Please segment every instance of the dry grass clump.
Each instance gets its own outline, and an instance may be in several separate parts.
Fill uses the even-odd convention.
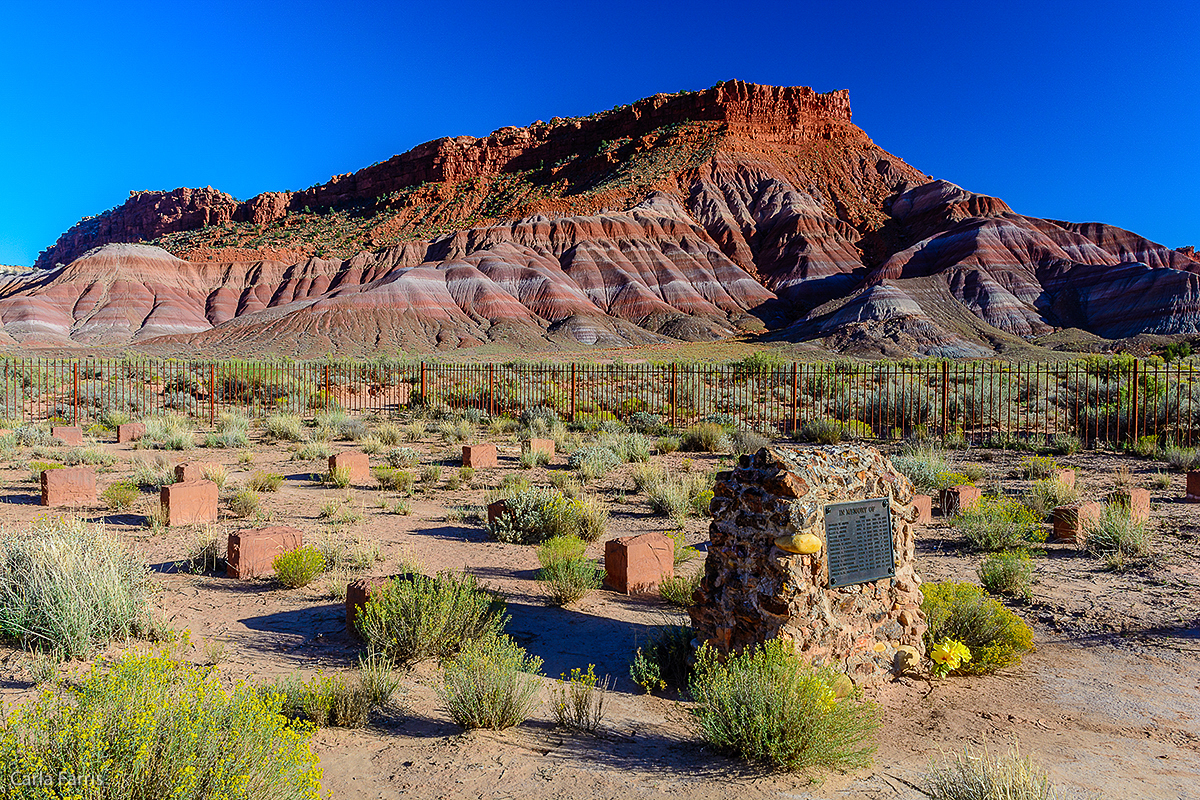
[[[986,748],[976,749],[969,746],[943,764],[932,766],[924,781],[924,791],[935,800],[1057,800],[1059,794],[1050,782],[1045,772],[1021,755],[1015,742],[1006,754],[994,754]]]

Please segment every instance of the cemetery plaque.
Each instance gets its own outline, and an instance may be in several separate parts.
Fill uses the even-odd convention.
[[[895,562],[889,503],[888,497],[825,505],[825,525],[829,586],[835,588],[868,582],[895,575]]]

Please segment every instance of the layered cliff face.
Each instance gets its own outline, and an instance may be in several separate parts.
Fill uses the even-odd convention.
[[[1120,229],[1022,217],[1002,202],[929,177],[878,147],[852,122],[847,93],[728,82],[701,92],[655,96],[606,113],[430,142],[386,161],[301,192],[270,192],[242,202],[211,188],[132,193],[126,204],[78,223],[40,256],[35,274],[0,279],[0,340],[29,346],[142,345],[185,352],[367,353],[383,348],[442,349],[498,342],[513,346],[579,347],[722,338],[744,330],[793,339],[817,339],[841,351],[963,356],[991,354],[998,343],[1036,338],[1058,327],[1079,327],[1110,338],[1145,332],[1193,333],[1200,324],[1199,264],[1191,251],[1172,251]]]

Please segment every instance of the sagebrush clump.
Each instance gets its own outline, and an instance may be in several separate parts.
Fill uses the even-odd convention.
[[[473,576],[446,572],[432,578],[418,574],[402,575],[372,592],[371,597],[357,616],[357,626],[364,639],[373,650],[383,654],[396,663],[412,663],[428,658],[445,658],[459,651],[467,642],[501,632],[508,619],[503,603],[479,585]]]
[[[83,657],[115,640],[125,640],[149,628],[149,605],[151,589],[148,566],[102,527],[77,520],[40,520],[24,531],[8,529],[0,531],[0,636],[25,648],[56,651],[68,657]]]
[[[877,708],[856,691],[838,692],[849,685],[844,676],[828,668],[813,668],[798,657],[791,642],[775,639],[720,659],[716,651],[705,643],[696,654],[696,663],[689,687],[696,704],[694,712],[702,738],[717,748],[776,769],[795,771],[816,767],[844,770],[870,766],[876,747],[874,738],[881,721]]]

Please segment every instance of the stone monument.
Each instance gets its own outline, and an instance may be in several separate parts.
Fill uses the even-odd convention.
[[[705,572],[690,612],[698,643],[706,642],[725,653],[774,638],[790,639],[805,661],[842,670],[859,686],[879,683],[916,653],[923,656],[926,625],[921,609],[920,579],[914,569],[914,525],[918,512],[911,483],[875,448],[861,445],[765,447],[752,456],[742,456],[737,469],[717,475]]]

